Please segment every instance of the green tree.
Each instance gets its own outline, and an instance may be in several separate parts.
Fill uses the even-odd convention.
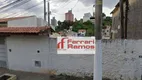
[[[79,31],[77,30],[84,29],[86,30],[86,36],[94,36],[94,31],[95,27],[94,29],[94,24],[90,21],[83,22],[82,20],[79,20],[75,22],[65,21],[62,22],[58,21],[58,26],[56,28],[56,32],[63,31],[64,29],[68,30],[70,27],[70,26],[74,27],[72,29],[72,31],[77,32]]]
[[[106,26],[107,25],[111,26],[112,24],[112,18],[108,16],[103,20],[103,25]]]
[[[102,13],[102,17],[106,17],[106,14],[104,13]]]
[[[93,36],[94,34],[94,24],[90,21],[84,22],[84,23],[80,21],[76,22],[75,22],[73,26],[73,31],[78,32],[78,30],[83,29],[87,30],[86,31],[86,36]]]
[[[58,26],[56,26],[56,32],[63,31],[64,29],[68,30],[70,27],[71,26],[73,25],[73,22],[69,21],[64,21],[62,22],[58,21]]]

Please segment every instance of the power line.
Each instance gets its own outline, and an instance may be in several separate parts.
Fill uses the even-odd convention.
[[[32,0],[25,0],[27,1],[23,0],[24,1],[11,7],[5,10],[1,11],[0,12],[5,12],[11,9],[11,8],[15,8],[16,7],[21,6],[31,1]]]
[[[62,1],[58,7],[58,10],[60,8],[68,2],[68,0],[66,0],[66,1],[62,3]],[[63,5],[62,6],[62,4],[63,4]]]
[[[72,11],[76,6],[79,1],[80,0],[77,0],[77,1],[73,8],[72,7]]]
[[[3,4],[9,2],[9,0],[3,0],[5,1],[0,1],[2,5]]]
[[[72,0],[67,1],[69,2],[66,1],[64,5],[59,8],[61,9],[68,5]],[[63,15],[65,14],[56,13],[60,10],[58,8],[58,10],[55,14]]]
[[[43,1],[39,2],[38,4],[26,9],[25,11],[29,10],[40,5],[43,3]],[[17,15],[16,13],[18,12],[12,13],[12,14],[3,17],[8,17],[12,15]],[[21,14],[20,15],[27,14],[27,12]],[[18,16],[20,16],[18,15]],[[19,13],[18,13],[19,14]]]
[[[68,0],[66,0],[61,7],[61,4],[60,7],[57,9],[61,8],[68,3]]]
[[[43,3],[43,1],[40,2],[37,4],[29,8],[26,9],[26,11],[29,10],[40,5]],[[16,15],[20,13],[15,12],[15,13],[12,13],[11,16],[12,14],[14,14]],[[9,17],[11,15],[5,16],[5,17]],[[22,13],[22,15],[27,13]],[[17,14],[16,14],[17,13]]]
[[[17,0],[4,6],[0,8],[1,11],[3,9],[14,4],[20,1],[23,1],[21,0]]]

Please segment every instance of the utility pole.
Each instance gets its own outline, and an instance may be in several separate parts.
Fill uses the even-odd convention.
[[[120,6],[120,18],[121,22],[120,20],[121,24],[121,39],[124,39],[125,34],[123,33],[125,32],[124,27],[124,15],[123,4],[123,0],[120,0],[119,4]]]
[[[48,0],[48,26],[50,26],[50,12],[51,14],[50,9],[50,4]]]
[[[44,0],[44,19],[46,22],[46,0]]]
[[[125,39],[127,39],[127,32],[128,20],[128,16],[129,6],[129,2],[130,1],[126,0],[126,4],[125,13]]]
[[[102,35],[101,37],[102,33],[102,8],[103,0],[95,0],[95,18],[96,32],[95,30],[96,34],[96,54],[94,56],[94,76],[93,80],[102,80],[102,47],[101,42],[102,44],[101,40],[102,42]]]

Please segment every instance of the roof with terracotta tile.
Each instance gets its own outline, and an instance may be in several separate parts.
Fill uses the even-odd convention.
[[[33,34],[31,33],[37,34],[41,32],[45,32],[43,31],[50,29],[49,27],[0,27],[0,35],[1,33],[14,34],[27,34],[25,33],[29,34]]]
[[[17,17],[5,18],[0,18],[0,22],[5,22],[13,20],[22,19],[30,17],[35,17],[33,16],[25,16],[23,17]]]
[[[78,30],[78,32],[86,32],[86,30],[85,29],[82,29]]]

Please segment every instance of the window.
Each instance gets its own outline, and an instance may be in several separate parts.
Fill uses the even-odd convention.
[[[109,32],[109,30],[106,31]]]
[[[35,66],[37,67],[41,67],[41,61],[35,61]]]

